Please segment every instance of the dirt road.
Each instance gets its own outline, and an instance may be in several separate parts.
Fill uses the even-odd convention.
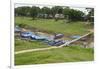
[[[60,48],[62,47],[58,47],[54,46],[54,47],[42,48],[32,49],[19,51],[15,52],[15,54],[19,54],[28,52],[39,51],[52,49],[56,48]]]

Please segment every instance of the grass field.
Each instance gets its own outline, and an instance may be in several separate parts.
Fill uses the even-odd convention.
[[[82,48],[78,46],[74,46],[76,47],[67,47],[56,49],[47,50],[43,51],[32,52],[28,53],[18,54],[15,55],[15,65],[19,65],[34,64],[38,64],[53,63],[71,62],[86,61],[90,61],[94,60],[94,53],[92,48]],[[62,34],[71,36],[72,35],[82,35],[88,33],[86,32],[90,32],[87,30],[94,28],[90,26],[92,25],[88,25],[84,24],[86,22],[78,22],[64,23],[64,20],[54,21],[56,20],[50,19],[40,19],[32,20],[32,18],[26,17],[15,17],[15,24],[19,25],[20,24],[24,24],[30,27],[32,27],[40,30],[47,31],[53,33],[62,33]],[[24,50],[38,48],[44,48],[49,46],[43,43],[44,42],[35,41],[29,42],[31,41],[19,40],[15,39],[15,51],[19,51]]]
[[[20,65],[35,64],[40,64],[53,63],[57,63],[68,62],[72,62],[87,61],[93,61],[94,60],[94,56],[93,53],[94,55],[93,49],[89,48],[88,49],[77,47],[79,46],[74,46],[76,47],[68,47],[56,49],[47,50],[43,51],[34,52],[19,54],[15,55],[15,65]]]
[[[15,43],[15,51],[18,51],[30,49],[41,48],[49,47],[49,46],[43,43],[44,42],[36,41],[32,41],[20,40],[21,39],[17,40],[16,38]]]
[[[43,30],[54,33],[61,33],[67,35],[76,35],[74,34],[80,35],[84,34],[88,32],[87,29],[91,29],[91,26],[90,25],[86,25],[85,22],[75,22],[67,23],[67,25],[64,21],[64,20],[55,21],[54,19],[40,19],[32,20],[32,18],[26,17],[15,17],[15,22],[17,25],[20,24],[24,24],[32,27],[35,28],[42,30]]]

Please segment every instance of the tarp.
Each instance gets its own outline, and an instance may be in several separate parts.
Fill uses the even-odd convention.
[[[27,38],[33,40],[39,40],[43,41],[43,42],[48,44],[49,45],[54,46],[58,46],[64,44],[64,41],[62,40],[56,40],[58,39],[54,40],[54,37],[49,37],[49,36],[38,34],[33,33],[35,32],[21,32],[20,36],[23,38]],[[63,36],[63,34],[57,34],[55,37],[58,38],[64,37]]]
[[[73,35],[75,36],[71,36],[71,38],[76,38],[74,39],[81,37],[80,35]]]
[[[14,30],[16,32],[21,32],[21,30],[17,25]]]
[[[62,40],[56,40],[48,42],[48,45],[54,46],[58,46],[64,44],[64,41]]]
[[[36,40],[48,40],[48,37],[41,35],[43,36],[39,35],[33,35],[32,34],[31,39]]]
[[[54,38],[54,39],[58,39],[63,37],[65,35],[61,34],[56,34]]]
[[[31,32],[21,32],[21,37],[28,38],[32,36],[34,34]]]

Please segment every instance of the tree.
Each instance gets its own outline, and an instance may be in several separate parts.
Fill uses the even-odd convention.
[[[47,7],[43,7],[41,10],[41,12],[44,16],[42,17],[47,18],[48,18],[51,13],[51,9]]]
[[[54,18],[55,14],[62,14],[63,10],[64,9],[60,6],[55,6],[51,8],[51,13],[53,16]]]
[[[19,7],[15,8],[15,15],[20,16],[27,16],[30,11],[30,7],[26,6],[22,6],[24,7]]]
[[[70,8],[69,7],[65,7],[63,10],[63,13],[66,20],[66,23],[70,22],[69,16],[70,12]]]
[[[84,13],[81,11],[73,9],[68,8],[70,7],[64,7],[66,8],[59,6],[55,6],[51,8],[47,7],[44,7],[40,9],[39,7],[34,6],[30,7],[26,6],[22,6],[24,7],[19,7],[15,8],[15,15],[20,16],[31,16],[34,20],[36,17],[40,17],[49,18],[50,15],[50,17],[54,16],[52,17],[56,19],[54,20],[58,20],[60,18],[64,18],[65,16],[65,18],[70,20],[73,21],[78,21],[83,19]],[[93,8],[91,11],[90,10],[88,16],[92,16],[94,12]]]
[[[86,8],[86,9],[88,12],[87,17],[86,15],[87,21],[88,21],[92,23],[94,23],[94,8]]]
[[[63,9],[61,6],[55,6],[51,8],[51,13],[53,17],[54,19],[55,17],[55,21],[58,21],[58,18],[59,20],[61,15],[62,17]]]
[[[67,8],[64,8],[63,13],[65,17],[66,18],[70,20],[71,21],[77,21],[85,19],[82,17],[85,15],[82,11],[73,9],[70,9],[69,7],[65,7]]]
[[[30,11],[30,15],[33,19],[34,20],[37,16],[40,11],[40,8],[35,6],[32,6],[31,10]]]
[[[83,19],[83,17],[84,13],[82,11],[71,9],[70,11],[70,15],[69,15],[71,20],[74,21],[78,21]]]
[[[70,9],[71,8],[67,7],[63,9],[63,13],[66,18],[68,14],[69,16]]]

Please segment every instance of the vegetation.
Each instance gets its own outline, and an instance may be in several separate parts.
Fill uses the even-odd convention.
[[[65,36],[78,35],[83,35],[89,32],[90,29],[93,29],[93,25],[88,24],[87,26],[85,23],[84,18],[85,14],[81,11],[73,9],[72,9],[69,7],[65,7],[55,6],[51,8],[49,7],[42,7],[42,8],[34,6],[31,7],[25,6],[21,7],[19,7],[15,8],[15,24],[22,28],[29,28],[36,31],[40,31],[52,34],[59,33],[64,34],[66,39],[67,37]],[[93,48],[83,48],[76,45],[71,47],[66,47],[55,49],[46,50],[42,51],[32,52],[17,54],[15,54],[15,65],[19,65],[34,64],[54,63],[70,62],[87,61],[93,61],[94,59],[94,52]],[[15,52],[18,51],[30,49],[42,48],[49,47],[48,45],[40,41],[35,41],[23,40],[15,38]],[[88,18],[87,16],[86,20],[89,19],[90,21],[89,17],[93,16],[94,10],[90,10],[88,14],[87,13]],[[60,19],[62,18],[59,19],[60,16],[59,15],[57,19],[55,16],[56,14],[65,16],[63,17],[65,18]],[[64,21],[68,19],[68,20],[72,22],[69,23]]]
[[[89,22],[93,22],[90,24],[94,24],[94,9],[92,8],[86,8],[88,12],[88,15],[86,17]]]
[[[35,6],[29,7],[24,7],[26,6],[23,7],[19,7],[15,8],[15,14],[18,16],[29,16],[33,18],[33,19],[37,17],[38,15],[39,19],[42,15],[42,18],[46,17],[44,18],[49,18],[49,14],[51,17],[52,18],[54,18],[56,14],[63,14],[65,17],[66,19],[66,16],[69,16],[69,20],[70,19],[73,21],[78,21],[83,19],[84,13],[81,11],[73,9],[71,9],[68,7],[64,8],[60,6],[55,6],[51,8],[47,7],[40,8]],[[66,8],[67,8],[67,9],[66,10]]]
[[[24,25],[25,24],[27,26],[39,29],[40,30],[45,30],[49,32],[56,33],[62,33],[66,35],[69,34],[71,35],[74,34],[72,35],[76,34],[80,35],[84,34],[88,32],[87,29],[91,29],[92,27],[90,25],[86,25],[85,22],[72,22],[67,24],[63,22],[65,21],[61,20],[60,20],[57,22],[52,19],[43,19],[31,20],[31,18],[27,17],[22,18],[24,17],[16,17],[16,24],[18,25],[23,24]]]
[[[15,51],[18,51],[30,49],[41,48],[50,47],[48,45],[43,43],[44,42],[36,41],[28,41],[19,39],[15,39]]]
[[[51,13],[53,16],[54,18],[55,14],[59,13],[57,14],[61,14],[63,10],[63,8],[59,6],[55,6],[51,8]]]
[[[33,6],[30,11],[30,13],[29,11],[30,15],[33,19],[38,16],[36,15],[39,13],[39,9],[41,8]]]
[[[26,6],[22,7],[15,8],[15,17],[16,15],[19,16],[28,16],[30,12],[30,7]]]
[[[33,64],[37,64],[52,63],[70,62],[81,61],[92,61],[94,59],[93,54],[93,49],[86,49],[78,47],[66,47],[59,49],[55,49],[42,51],[34,52],[19,54],[15,55],[15,65]],[[40,18],[33,20],[29,17],[16,17],[15,20],[16,24],[18,25],[22,24],[20,25],[24,27],[25,26],[32,27],[33,29],[35,28],[40,30],[44,30],[52,33],[63,33],[65,35],[80,35],[84,34],[88,32],[88,28],[89,29],[93,28],[89,25],[83,24],[86,22],[75,22],[67,23],[67,24],[62,21],[64,20],[60,20],[56,22],[55,20],[51,19],[38,19]],[[41,42],[35,41],[31,42],[22,40],[15,40],[15,51],[25,50],[29,49],[40,48],[48,47],[49,46]]]
[[[64,17],[69,16],[69,19],[72,21],[78,21],[76,20],[81,21],[85,18],[82,17],[85,15],[82,11],[72,9],[66,8],[64,8],[63,13],[63,14],[66,16]]]
[[[25,64],[23,65],[30,64],[38,64],[51,63],[55,63],[70,62],[74,62],[78,61],[76,62],[83,61],[93,61],[94,60],[93,49],[89,48],[90,49],[82,48],[81,48],[77,46],[73,47],[67,47],[56,49],[54,49],[42,51],[33,52],[20,54],[15,55],[15,65],[21,65]]]

